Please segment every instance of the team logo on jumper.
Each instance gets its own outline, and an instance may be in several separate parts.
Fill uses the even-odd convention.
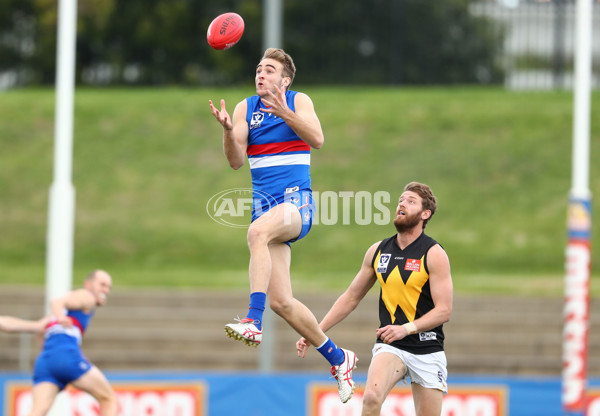
[[[377,273],[385,273],[387,270],[388,265],[391,258],[391,254],[381,254],[377,265]]]
[[[419,272],[421,267],[421,260],[413,259],[407,259],[404,270],[410,271],[414,271]]]
[[[252,129],[260,127],[262,122],[264,118],[264,113],[260,112],[253,112],[251,118],[250,129]]]

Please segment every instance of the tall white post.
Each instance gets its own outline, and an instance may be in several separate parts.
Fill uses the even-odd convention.
[[[592,0],[577,0],[576,8],[575,39],[575,76],[573,120],[572,186],[569,197],[568,216],[568,239],[566,251],[565,298],[564,315],[563,348],[562,401],[564,412],[570,415],[584,415],[586,410],[588,340],[589,336],[589,311],[590,307],[589,290],[591,270],[591,262],[592,196],[589,187],[590,134],[591,56]]]
[[[51,299],[64,294],[72,289],[73,245],[75,205],[75,192],[72,182],[72,164],[75,64],[75,48],[77,17],[77,0],[58,0],[58,36],[56,60],[57,64],[55,114],[54,174],[49,197],[46,269],[46,310]],[[50,412],[50,416],[68,416],[65,393],[61,393]]]
[[[263,0],[263,49],[272,48],[282,48],[283,9],[282,0]],[[273,355],[274,349],[275,329],[273,319],[273,311],[269,308],[268,301],[264,313],[263,326],[267,325],[269,327],[268,334],[264,336],[263,341],[260,348],[261,352],[259,358],[259,370],[264,373],[272,372],[273,368]]]
[[[74,223],[75,193],[72,181],[73,116],[74,110],[74,89],[75,45],[77,13],[77,0],[59,0],[56,90],[55,113],[54,176],[50,190],[47,243],[46,301],[71,290],[72,281],[73,245]]]
[[[263,328],[267,328],[260,346],[259,365],[259,371],[262,373],[269,373],[273,372],[274,366],[274,359],[275,353],[274,342],[276,335],[276,331],[274,319],[274,313],[269,306],[267,302],[263,316],[263,320],[262,322]]]
[[[263,0],[263,49],[272,48],[282,48],[283,42],[282,28],[283,26],[283,9],[282,0]]]

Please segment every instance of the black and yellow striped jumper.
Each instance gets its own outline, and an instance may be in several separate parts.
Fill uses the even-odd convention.
[[[400,325],[413,321],[433,309],[434,303],[431,295],[427,263],[427,253],[430,248],[438,243],[423,232],[418,238],[403,250],[398,246],[395,235],[382,241],[376,251],[371,263],[381,287],[379,305],[380,328],[391,324]],[[401,340],[395,341],[391,345],[413,354],[427,354],[442,351],[444,338],[443,324],[434,329],[410,335]],[[377,343],[384,342],[378,338]]]

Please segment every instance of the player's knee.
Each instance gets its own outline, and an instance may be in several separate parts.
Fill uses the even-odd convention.
[[[363,414],[380,414],[374,412],[381,408],[382,405],[385,398],[383,394],[372,389],[368,389],[364,391],[363,400],[363,409],[368,412]]]
[[[96,400],[101,404],[99,405],[106,407],[111,407],[113,406],[117,403],[117,399],[116,395],[112,389],[107,389],[96,393],[95,396]]]
[[[261,227],[257,226],[250,226],[248,230],[247,236],[247,240],[249,247],[257,245],[267,245],[267,235],[265,231]]]
[[[278,315],[284,318],[292,313],[293,307],[293,299],[281,298],[283,299],[270,299],[269,304],[272,310]]]

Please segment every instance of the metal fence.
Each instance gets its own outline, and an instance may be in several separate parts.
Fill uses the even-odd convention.
[[[490,17],[501,23],[505,29],[504,48],[502,59],[505,70],[505,87],[512,89],[571,89],[573,85],[573,68],[575,45],[575,20],[576,0],[481,0],[471,5],[471,14]],[[600,88],[600,1],[593,1],[592,44],[592,59],[593,67],[592,84],[593,88]]]

